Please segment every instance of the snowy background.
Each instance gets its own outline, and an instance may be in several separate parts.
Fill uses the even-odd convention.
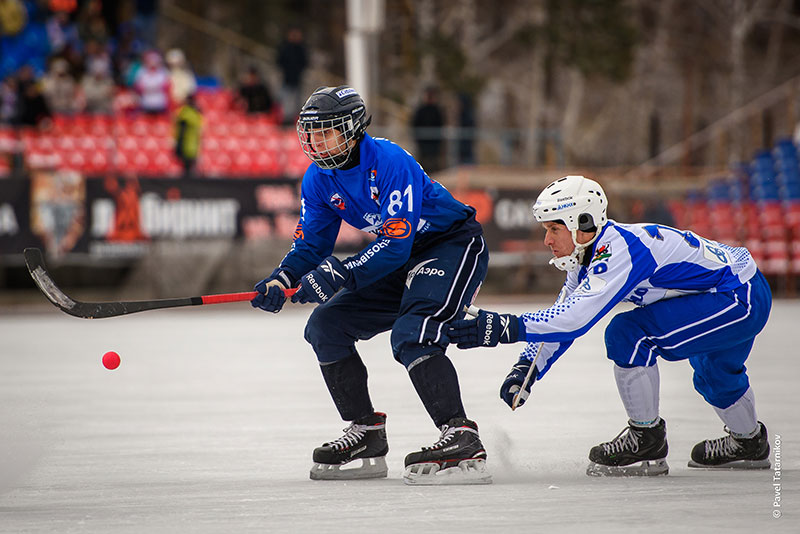
[[[769,324],[758,338],[748,366],[760,416],[770,432],[773,469],[747,472],[693,470],[686,466],[692,446],[702,439],[723,436],[721,420],[693,389],[688,362],[661,362],[661,413],[668,425],[670,475],[647,479],[590,478],[584,474],[590,447],[613,438],[627,423],[602,342],[607,318],[575,343],[534,390],[527,404],[513,414],[498,397],[499,386],[523,345],[449,352],[459,372],[466,413],[478,422],[495,484],[487,486],[408,487],[401,480],[404,455],[439,438],[402,367],[392,359],[387,333],[358,346],[370,373],[370,387],[375,408],[388,413],[389,479],[341,482],[308,479],[312,448],[340,435],[343,426],[326,391],[314,355],[301,336],[310,308],[289,305],[279,316],[252,310],[246,303],[147,313],[94,321],[72,318],[52,308],[0,313],[0,532],[474,532],[525,531],[543,532],[690,531],[796,532],[800,519],[800,421],[798,414],[800,351],[794,334],[800,325],[800,301],[776,301]],[[496,301],[479,301],[484,307],[519,313],[548,305],[544,302],[509,305]],[[775,441],[780,434],[781,481],[780,508],[775,508]],[[119,351],[123,362],[115,372],[104,369],[100,359],[107,350]]]

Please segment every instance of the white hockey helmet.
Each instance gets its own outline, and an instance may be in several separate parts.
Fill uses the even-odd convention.
[[[596,181],[577,175],[570,175],[558,179],[547,186],[539,196],[532,207],[533,215],[538,222],[558,221],[564,223],[571,233],[575,248],[570,255],[559,258],[554,258],[549,262],[561,270],[570,271],[575,270],[580,264],[585,248],[592,244],[607,221],[607,210],[608,200],[602,188]],[[595,235],[589,242],[582,244],[577,243],[577,230],[588,232],[595,231]]]

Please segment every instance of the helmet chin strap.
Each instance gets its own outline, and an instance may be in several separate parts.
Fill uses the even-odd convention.
[[[550,259],[549,264],[553,265],[560,270],[569,272],[576,271],[582,262],[586,248],[593,244],[599,235],[600,229],[598,228],[591,240],[583,244],[579,244],[577,241],[577,230],[572,230],[571,234],[574,246],[572,253],[566,256]]]

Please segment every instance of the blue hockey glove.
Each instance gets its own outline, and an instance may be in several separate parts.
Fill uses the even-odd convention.
[[[286,273],[278,268],[268,277],[257,283],[253,289],[259,293],[250,303],[255,308],[259,308],[267,312],[277,313],[281,310],[286,300],[284,291],[291,284],[291,280]]]
[[[462,349],[480,347],[493,347],[501,343],[513,343],[519,341],[519,317],[509,314],[502,314],[480,310],[477,318],[473,320],[457,320],[449,323],[448,336],[451,342],[457,344],[458,348]]]
[[[513,409],[513,399],[516,393],[520,391],[526,376],[532,365],[532,361],[522,356],[509,373],[500,388],[500,398]],[[518,407],[523,405],[530,394],[531,388],[537,377],[538,370],[534,370],[526,386],[519,396]]]
[[[307,303],[312,302],[316,302],[321,304],[326,302],[350,279],[350,273],[338,259],[333,256],[329,256],[315,269],[300,278],[301,284],[298,290],[291,298],[292,302]]]

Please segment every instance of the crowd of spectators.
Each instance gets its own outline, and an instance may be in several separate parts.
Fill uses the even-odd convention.
[[[66,166],[92,175],[112,170],[174,175],[179,164],[185,176],[207,176],[274,174],[282,172],[294,159],[281,156],[285,128],[268,129],[273,126],[293,123],[300,106],[300,80],[308,62],[302,31],[296,28],[287,29],[275,66],[283,74],[283,84],[276,99],[256,64],[247,66],[234,87],[221,87],[216,79],[196,77],[182,49],[159,50],[155,42],[159,0],[0,0],[0,177],[19,174],[24,169]],[[282,113],[288,104],[295,111]],[[254,150],[256,139],[263,150]],[[69,150],[76,143],[81,150]]]
[[[137,111],[151,115],[175,113],[198,88],[197,80],[182,50],[175,48],[163,54],[155,47],[154,15],[157,0],[124,0],[104,3],[100,0],[0,0],[0,123],[16,126],[36,126],[55,115],[128,113]],[[277,122],[283,119],[293,123],[293,113],[281,113],[286,107],[299,108],[299,83],[308,61],[302,31],[291,27],[279,48],[278,66],[284,77],[279,100],[275,99],[257,68],[251,65],[243,74],[236,92],[235,104],[246,113],[271,113]],[[129,15],[123,20],[118,20],[117,14],[128,11]],[[107,5],[117,6],[110,18]],[[133,9],[120,9],[125,3]]]
[[[195,76],[188,65],[184,53],[178,49],[169,50],[163,58],[154,45],[150,10],[146,8],[142,14],[132,10],[128,20],[113,20],[112,24],[101,0],[0,0],[0,123],[34,127],[54,115],[69,115],[78,113],[107,114],[137,110],[150,114],[158,114],[177,109],[197,88]],[[156,3],[129,0],[130,7],[151,6]],[[105,2],[118,8],[123,2]]]

